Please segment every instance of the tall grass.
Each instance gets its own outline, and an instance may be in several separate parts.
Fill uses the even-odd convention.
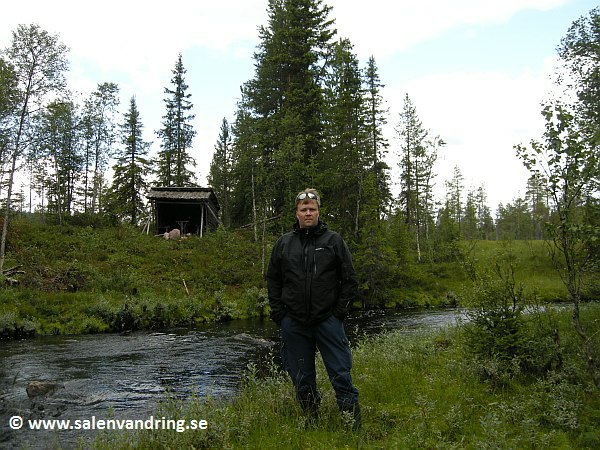
[[[513,370],[503,384],[493,383],[467,345],[463,327],[450,328],[431,334],[414,334],[401,330],[364,340],[354,350],[353,379],[359,390],[363,414],[363,427],[358,433],[349,432],[337,410],[333,392],[327,380],[323,366],[319,365],[318,380],[323,392],[320,420],[316,427],[307,426],[293,398],[293,390],[287,377],[274,366],[268,376],[260,378],[250,365],[239,395],[230,401],[201,398],[182,400],[166,399],[156,414],[161,417],[208,420],[208,430],[183,432],[157,431],[130,433],[116,432],[97,437],[93,444],[97,449],[120,448],[246,448],[250,449],[419,448],[532,448],[598,448],[600,444],[598,421],[600,414],[600,398],[585,369],[585,362],[578,356],[578,338],[573,334],[568,311],[542,311],[528,318],[527,333],[532,340],[544,340],[549,330],[546,324],[557,324],[562,340],[563,365],[535,373],[524,370]],[[600,304],[585,305],[585,316],[600,332]]]
[[[492,269],[496,262],[510,254],[514,261],[516,281],[524,286],[526,296],[536,295],[541,301],[564,301],[569,298],[567,290],[553,266],[549,256],[546,241],[522,241],[477,241],[463,242],[461,247],[468,260],[479,270]]]

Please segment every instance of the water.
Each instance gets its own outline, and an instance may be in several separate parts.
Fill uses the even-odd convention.
[[[8,427],[9,418],[18,415],[26,419],[89,419],[93,416],[102,419],[146,419],[156,411],[157,404],[169,391],[174,397],[187,398],[193,396],[230,397],[239,389],[241,377],[249,362],[259,363],[270,352],[277,353],[278,328],[268,320],[247,320],[207,325],[200,329],[161,333],[143,332],[77,336],[52,336],[16,341],[0,341],[0,448],[45,447],[58,443],[65,448],[75,447],[79,438],[91,437],[93,433],[80,431],[45,432],[24,430],[14,431]],[[346,327],[351,342],[362,336],[392,329],[408,331],[435,328],[454,323],[461,313],[455,310],[431,311],[371,312],[347,320]],[[30,381],[50,381],[58,383],[56,391],[44,398],[29,398],[25,388]]]

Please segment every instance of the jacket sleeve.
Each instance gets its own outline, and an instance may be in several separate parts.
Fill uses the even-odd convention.
[[[340,236],[340,242],[338,246],[338,270],[340,287],[338,300],[333,312],[334,315],[339,319],[343,321],[348,314],[356,297],[358,283],[350,252],[347,246]]]
[[[267,281],[268,297],[270,308],[270,318],[279,326],[286,313],[285,307],[281,301],[283,282],[283,276],[281,268],[281,240],[278,240],[273,248],[270,259],[266,277]]]

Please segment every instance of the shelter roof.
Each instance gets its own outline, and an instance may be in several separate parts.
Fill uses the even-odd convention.
[[[212,188],[198,187],[152,187],[146,197],[151,200],[194,201],[212,201],[217,207],[219,207],[217,199]]]

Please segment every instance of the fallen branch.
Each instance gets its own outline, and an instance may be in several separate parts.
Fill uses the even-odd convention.
[[[25,272],[21,270],[17,270],[19,269],[23,266],[21,265],[8,269],[4,269],[1,273],[5,276],[10,276],[20,274],[25,274]]]
[[[19,275],[25,274],[25,271],[19,270],[22,266],[19,265],[11,268],[2,270],[2,273],[0,279],[0,283],[4,283],[12,286],[19,284],[19,280],[13,277]]]

